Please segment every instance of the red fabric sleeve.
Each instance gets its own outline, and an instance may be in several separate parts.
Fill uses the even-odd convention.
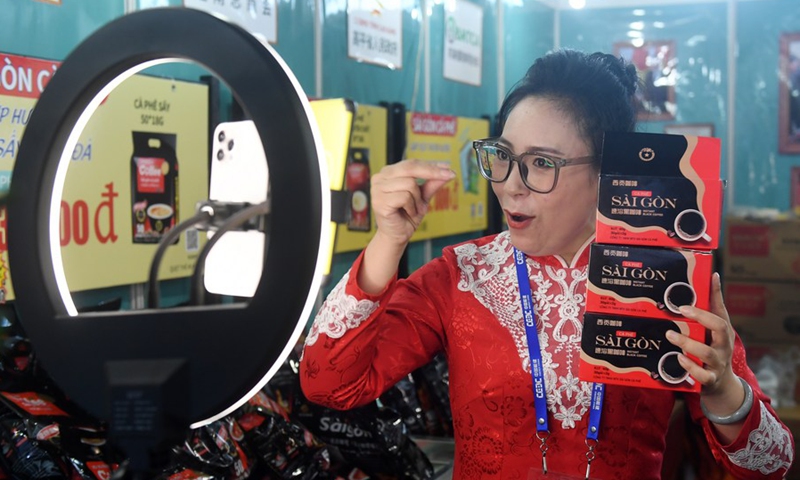
[[[329,295],[315,318],[305,344],[300,364],[300,381],[302,390],[309,400],[333,408],[345,410],[372,402],[404,376],[429,362],[435,354],[443,350],[444,340],[443,318],[450,318],[451,297],[441,292],[449,292],[453,285],[453,271],[442,258],[435,259],[416,271],[407,279],[393,281],[379,295],[368,295],[357,286],[356,279],[364,257],[362,252],[351,269]]]
[[[782,479],[791,466],[794,454],[794,440],[789,430],[779,419],[771,405],[771,399],[763,393],[754,374],[747,365],[744,347],[737,333],[735,341],[732,363],[734,373],[746,381],[752,387],[754,396],[753,406],[745,421],[739,436],[731,443],[727,445],[721,444],[715,432],[715,426],[703,415],[700,405],[700,395],[687,395],[686,399],[692,419],[701,426],[715,459],[737,478],[745,480],[754,479]]]

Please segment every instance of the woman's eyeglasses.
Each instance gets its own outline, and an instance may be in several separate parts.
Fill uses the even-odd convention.
[[[556,187],[560,168],[571,165],[591,164],[595,161],[595,156],[587,156],[570,159],[556,158],[549,155],[533,151],[515,155],[507,148],[501,145],[494,139],[473,140],[473,147],[476,152],[479,169],[483,177],[492,182],[500,183],[507,180],[515,162],[518,164],[523,182],[527,188],[535,192],[545,194],[550,192]]]

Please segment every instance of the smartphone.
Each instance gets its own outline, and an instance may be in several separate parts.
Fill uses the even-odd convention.
[[[267,201],[269,194],[269,172],[263,146],[254,123],[250,120],[221,123],[215,128],[210,171],[209,200],[257,204]],[[265,248],[265,233],[252,231],[230,231],[224,234],[209,252],[205,264],[204,284],[207,291],[216,294],[249,297],[254,295],[261,278]],[[213,231],[208,231],[209,238],[213,236]]]

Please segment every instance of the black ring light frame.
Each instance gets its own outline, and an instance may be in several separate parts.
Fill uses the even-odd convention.
[[[202,11],[178,8],[164,8],[140,11],[117,19],[90,36],[69,55],[42,94],[28,123],[14,171],[8,206],[9,262],[17,295],[16,303],[21,322],[46,370],[73,400],[101,419],[109,419],[108,364],[116,362],[176,359],[188,366],[187,404],[178,406],[185,425],[200,426],[232,412],[266,383],[291,351],[304,327],[319,286],[330,215],[329,204],[323,192],[327,185],[324,155],[306,98],[293,75],[277,54],[246,31]],[[85,314],[77,315],[66,285],[60,256],[58,207],[71,151],[83,126],[95,108],[115,84],[149,65],[174,61],[195,61],[222,79],[248,111],[257,128],[268,160],[272,197],[269,238],[261,281],[253,298],[246,304]],[[149,258],[143,255],[142,269],[146,271]],[[145,372],[141,375],[158,376],[158,372]]]

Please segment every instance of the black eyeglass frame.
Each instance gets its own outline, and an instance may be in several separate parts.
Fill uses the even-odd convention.
[[[520,170],[520,176],[524,185],[530,190],[542,194],[546,194],[551,192],[556,188],[559,176],[560,168],[573,165],[593,164],[596,158],[594,155],[578,157],[570,159],[561,158],[535,151],[530,151],[517,155],[512,152],[506,147],[499,143],[497,138],[488,138],[473,141],[473,148],[476,153],[476,159],[481,175],[490,182],[497,183],[505,182],[508,178],[513,168],[513,163],[517,163]],[[527,176],[522,169],[523,165],[522,160],[524,157],[533,155],[547,159],[552,163],[555,169],[553,183],[550,189],[546,190],[537,189],[528,184]],[[494,179],[488,176],[481,165],[481,149],[484,147],[492,147],[502,151],[508,155],[509,159],[509,167],[505,175],[502,179]]]

